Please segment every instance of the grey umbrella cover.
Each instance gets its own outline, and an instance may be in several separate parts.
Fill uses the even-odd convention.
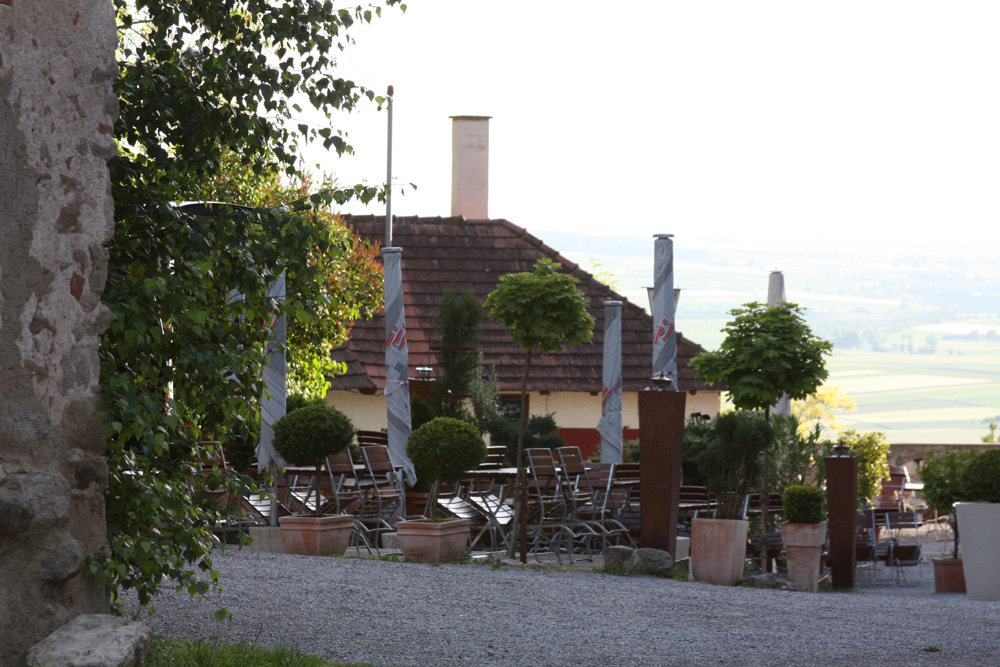
[[[602,407],[602,416],[597,427],[601,437],[601,461],[607,463],[621,463],[623,451],[622,414],[622,339],[621,335],[622,301],[605,301],[605,310]]]
[[[671,389],[678,390],[677,365],[677,348],[675,324],[675,303],[673,282],[673,244],[671,235],[656,235],[654,245],[654,288],[652,309],[653,323],[653,357],[652,372],[655,377],[660,372],[672,381]]]
[[[287,464],[275,451],[273,446],[274,423],[286,413],[286,384],[287,366],[283,351],[286,340],[286,317],[282,315],[272,322],[267,349],[268,362],[263,371],[262,378],[265,386],[261,402],[261,428],[260,439],[257,450],[258,470],[270,469],[274,467],[282,467]],[[273,282],[268,291],[267,298],[274,300],[284,299],[286,294],[285,275],[284,270],[279,278]]]
[[[401,248],[383,248],[386,341],[385,348],[387,413],[389,454],[394,465],[401,467],[408,483],[412,485],[417,480],[412,461],[407,457],[405,449],[411,430],[410,405],[408,382],[408,354],[402,286],[401,267]]]

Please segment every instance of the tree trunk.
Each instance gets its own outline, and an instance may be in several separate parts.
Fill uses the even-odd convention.
[[[527,563],[527,520],[526,511],[527,491],[526,472],[523,467],[523,435],[526,424],[526,390],[530,369],[532,350],[528,348],[521,394],[519,427],[516,451],[516,461],[517,475],[515,489],[515,499],[514,524],[518,531],[518,539],[516,543],[512,538],[507,558],[514,558],[517,543],[520,543],[520,559],[522,563]]]
[[[772,572],[771,560],[768,556],[768,541],[769,505],[768,501],[769,489],[769,458],[770,442],[764,449],[764,459],[762,480],[761,501],[760,499],[761,515],[760,544],[761,551],[762,569],[766,572]],[[769,413],[770,407],[765,407],[765,420],[769,425]]]

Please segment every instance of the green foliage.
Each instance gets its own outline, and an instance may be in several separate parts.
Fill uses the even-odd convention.
[[[949,515],[949,522],[953,528],[954,542],[951,556],[957,559],[960,539],[955,514],[955,503],[971,500],[970,490],[966,487],[965,471],[978,454],[973,450],[965,451],[948,451],[943,455],[931,450],[919,469],[920,479],[925,484],[919,495],[932,507],[941,512]]]
[[[230,644],[214,641],[199,640],[187,641],[155,637],[152,642],[148,659],[144,664],[148,667],[330,667],[330,663],[318,657],[303,654],[298,649],[285,647],[267,647],[244,643]]]
[[[499,380],[494,366],[486,367],[482,353],[478,353],[476,367],[473,377],[473,396],[472,400],[475,422],[481,434],[488,432],[490,425],[503,418],[500,402]]]
[[[990,449],[977,452],[968,462],[961,474],[961,482],[968,496],[968,500],[977,502],[1000,503],[1000,449]]]
[[[413,395],[410,402],[411,422],[411,429],[414,430],[438,416],[432,406],[418,396]]]
[[[319,405],[321,406],[326,405],[324,398],[312,397],[307,397],[306,395],[295,393],[287,394],[286,401],[286,414],[307,407]]]
[[[292,389],[299,368],[306,374],[301,389],[316,394],[331,344],[343,330],[333,313],[354,313],[356,303],[350,257],[371,257],[373,250],[358,247],[348,229],[331,223],[330,206],[352,199],[370,201],[380,195],[378,188],[358,186],[310,194],[302,192],[308,179],[295,167],[300,143],[315,140],[342,153],[352,150],[338,131],[294,122],[300,110],[291,97],[327,111],[352,109],[375,94],[333,75],[337,50],[350,42],[348,28],[380,12],[360,7],[332,11],[327,0],[258,0],[179,2],[115,0],[119,29],[119,116],[114,129],[120,154],[109,162],[115,221],[104,300],[110,310],[110,325],[101,343],[101,389],[108,442],[109,485],[106,496],[108,549],[88,557],[88,568],[108,582],[116,606],[122,590],[133,588],[144,607],[168,580],[195,595],[219,586],[209,558],[214,547],[212,528],[226,513],[207,491],[220,488],[234,495],[256,488],[251,478],[215,470],[192,492],[187,483],[202,471],[195,443],[203,439],[254,442],[269,322],[280,313],[288,317]],[[186,214],[174,204],[191,199],[219,199],[231,190],[243,193],[249,209],[220,206],[212,218]],[[299,184],[273,201],[263,201],[282,175],[297,177]],[[284,269],[289,297],[278,302],[266,298],[266,291]],[[360,278],[367,288],[380,277],[368,271]],[[246,297],[228,305],[232,289]]]
[[[640,441],[636,439],[634,440],[628,440],[623,442],[623,462],[630,463],[638,463],[640,455]]]
[[[771,415],[771,423],[775,433],[775,439],[771,446],[772,464],[770,483],[771,492],[782,493],[790,485],[805,484],[821,486],[825,482],[825,478],[820,478],[818,462],[823,458],[826,444],[822,438],[820,425],[815,423],[811,429],[805,430],[800,427],[800,419],[794,415]]]
[[[854,429],[850,429],[842,434],[840,442],[849,446],[849,454],[858,457],[858,506],[870,505],[881,489],[881,481],[888,477],[888,467],[887,456],[890,445],[886,440],[883,432],[875,431],[864,433],[859,433]]]
[[[536,347],[542,355],[559,351],[565,344],[578,345],[592,340],[595,319],[589,314],[587,297],[577,285],[577,280],[571,275],[559,273],[559,264],[547,259],[537,261],[534,271],[509,274],[501,277],[499,285],[488,295],[485,306],[490,309],[490,317],[503,323],[508,333],[517,345],[527,352],[521,395],[522,412],[526,404],[526,394],[532,354]],[[521,464],[523,446],[518,444],[514,463],[518,468]],[[518,441],[523,439],[523,423],[518,426],[519,432]]]
[[[700,486],[706,486],[706,479],[697,462],[699,456],[708,449],[717,447],[715,431],[715,421],[709,419],[689,418],[684,427],[682,451],[682,467],[683,481],[685,485]]]
[[[406,448],[407,455],[413,461],[419,484],[424,488],[429,489],[429,485],[436,481],[454,484],[460,480],[462,473],[478,466],[486,457],[486,446],[482,437],[474,425],[457,419],[445,417],[437,417],[411,432]]]
[[[783,495],[783,516],[785,521],[792,523],[819,523],[826,520],[825,494],[821,488],[804,485],[791,485],[786,488]]]
[[[356,431],[350,419],[336,408],[324,405],[310,405],[285,414],[274,424],[274,439],[273,444],[276,452],[289,463],[299,465],[319,465],[326,457],[335,455],[347,447],[353,440]]]
[[[503,323],[514,342],[523,349],[530,351],[536,349],[542,354],[560,351],[565,344],[578,345],[592,340],[594,320],[588,311],[588,301],[584,293],[577,286],[577,280],[571,275],[560,273],[558,263],[543,258],[536,263],[534,271],[510,274],[501,277],[499,285],[488,297],[485,304],[490,310],[490,317]]]
[[[701,354],[693,359],[692,363],[701,378],[710,383],[725,383],[734,405],[739,409],[768,411],[786,392],[792,399],[803,399],[816,390],[827,375],[824,356],[832,352],[832,344],[813,335],[801,314],[802,309],[795,304],[783,303],[771,308],[754,301],[729,312],[734,317],[724,328],[726,336],[718,350]]]
[[[925,484],[919,495],[931,506],[945,514],[954,515],[954,503],[970,500],[970,491],[964,486],[965,478],[964,471],[976,456],[976,451],[949,451],[943,454],[931,451],[924,460],[919,470],[920,480]]]
[[[715,420],[715,447],[706,448],[697,458],[697,464],[705,480],[706,487],[718,497],[717,517],[722,518],[740,518],[739,511],[744,495],[759,482],[760,466],[760,456],[773,437],[773,430],[760,413],[745,411],[732,411],[718,416]]]
[[[543,415],[534,415],[529,418],[527,426],[522,436],[524,449],[537,448],[543,448],[554,449],[565,446],[565,441],[558,433],[558,427],[554,418],[554,412]],[[506,447],[505,455],[507,463],[512,466],[516,464],[517,454],[518,427],[516,423],[501,416],[491,424],[490,431],[492,444]]]
[[[473,394],[475,374],[477,367],[476,344],[483,315],[483,309],[475,295],[470,291],[459,294],[450,291],[444,293],[438,316],[435,321],[440,337],[440,348],[437,352],[437,361],[440,372],[434,384],[436,393],[435,410],[439,415],[471,421],[472,417],[465,405],[465,399]]]
[[[994,443],[998,442],[997,429],[998,425],[994,417],[991,417],[988,426],[989,432],[985,435],[981,436],[981,441],[984,443]]]

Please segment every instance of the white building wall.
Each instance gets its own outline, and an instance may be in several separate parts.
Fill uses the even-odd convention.
[[[531,415],[553,413],[557,424],[563,428],[596,428],[601,415],[601,396],[582,392],[553,392],[544,395],[538,392],[529,392],[529,410]],[[330,391],[327,396],[327,402],[351,418],[357,428],[364,430],[380,430],[387,427],[385,396],[381,394],[368,395],[349,391]],[[686,416],[699,412],[715,417],[720,409],[721,397],[719,392],[701,391],[694,394],[688,394],[686,400]],[[626,392],[623,397],[623,428],[639,428],[638,405],[638,392]]]

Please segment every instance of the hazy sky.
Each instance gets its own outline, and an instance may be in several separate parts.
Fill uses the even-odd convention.
[[[393,201],[394,214],[450,215],[450,131],[452,115],[490,115],[490,217],[505,218],[544,238],[547,229],[638,238],[651,249],[653,233],[674,233],[677,246],[819,248],[998,254],[1000,161],[1000,2],[769,1],[651,2],[412,0],[405,15],[388,9],[383,18],[354,32],[357,43],[339,57],[340,73],[381,93],[394,84],[394,177],[420,187]],[[384,181],[386,114],[371,106],[334,124],[347,130],[358,156],[323,162],[344,183]],[[383,214],[384,208],[358,206],[346,211]]]

